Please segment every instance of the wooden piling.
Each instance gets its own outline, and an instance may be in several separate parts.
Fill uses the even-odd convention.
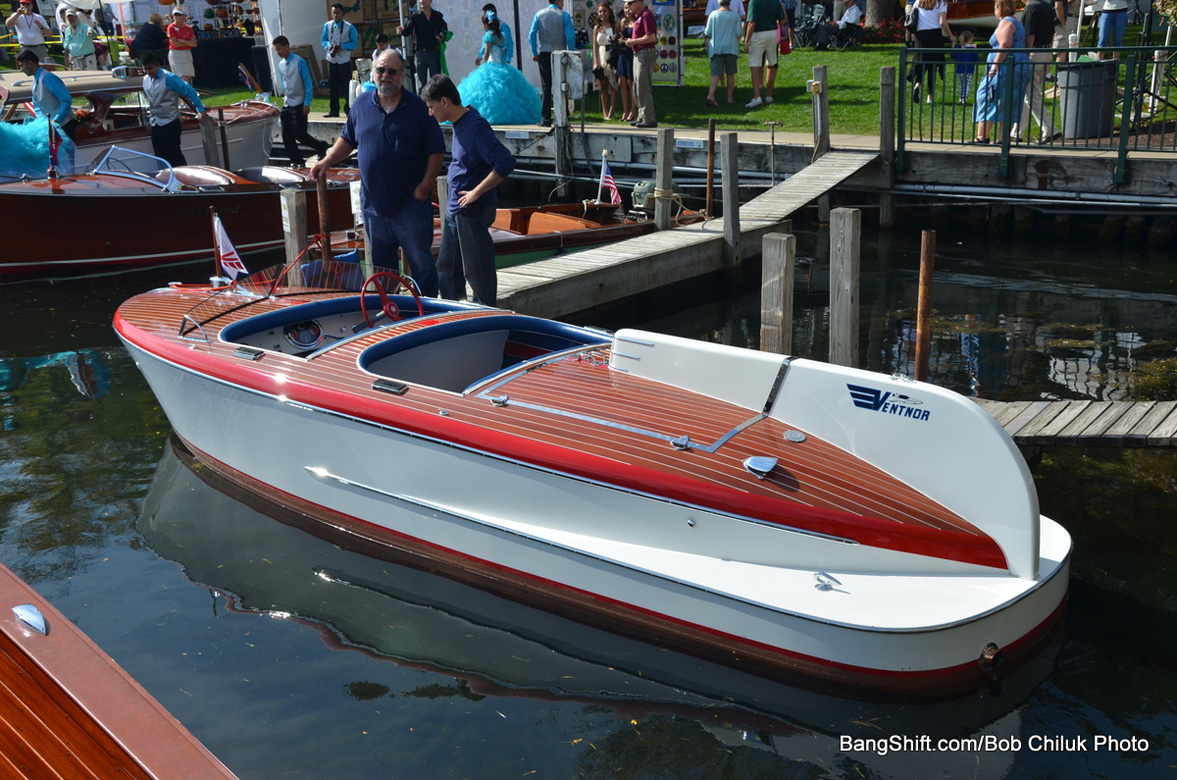
[[[762,238],[762,274],[760,351],[788,355],[792,349],[792,322],[796,239],[794,235],[781,233],[769,233]]]
[[[714,185],[715,151],[716,119],[711,117],[708,121],[706,187],[705,215],[710,219],[714,217],[713,203]]]
[[[667,230],[672,226],[673,208],[673,168],[674,132],[672,128],[658,128],[657,137],[655,210],[655,222],[658,230]]]
[[[915,349],[915,380],[920,381],[927,381],[929,374],[932,301],[934,265],[936,245],[936,234],[934,230],[922,230],[917,312],[917,337]]]
[[[880,79],[880,118],[879,157],[882,168],[884,189],[879,194],[880,211],[879,216],[880,229],[887,230],[893,227],[895,215],[895,197],[892,191],[895,177],[895,123],[896,69],[893,65],[881,68]]]
[[[859,328],[861,212],[857,209],[838,208],[831,211],[830,230],[830,242],[831,284],[829,358],[831,364],[857,368],[859,356]]]
[[[739,207],[740,209],[739,188],[738,149],[737,134],[733,132],[721,133],[720,150],[722,177],[722,188],[724,223],[724,266],[730,273],[735,274],[741,263]]]
[[[811,162],[829,152],[831,147],[830,142],[828,99],[828,85],[827,68],[823,65],[813,66],[813,78],[807,85],[812,95],[813,128],[814,136],[814,149]]]
[[[308,231],[307,216],[306,193],[300,189],[285,189],[280,192],[282,221],[284,237],[286,264],[292,264],[299,256],[306,245]],[[297,264],[288,273],[288,279],[291,284],[297,284],[300,277]]]
[[[227,135],[227,127],[224,117],[224,107],[222,106],[217,108],[218,125],[219,127],[221,155],[220,167],[227,169],[231,168],[228,136]]]

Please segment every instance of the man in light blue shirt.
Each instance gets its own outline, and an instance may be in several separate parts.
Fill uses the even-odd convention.
[[[342,100],[345,113],[348,109],[347,89],[351,74],[351,53],[358,45],[358,33],[355,26],[344,20],[344,6],[338,2],[331,5],[331,20],[324,24],[321,37],[321,44],[325,52],[329,70],[330,110],[326,116],[331,117],[339,117],[339,104]]]
[[[142,88],[148,101],[153,151],[156,156],[166,160],[171,166],[181,166],[187,164],[181,149],[182,126],[179,103],[181,99],[197,112],[196,120],[202,120],[205,109],[194,88],[178,76],[163,68],[160,58],[152,53],[145,53],[140,60],[144,73]]]
[[[59,77],[41,67],[39,58],[34,51],[26,49],[17,56],[18,66],[25,75],[33,77],[34,81],[32,96],[36,115],[48,117],[59,126],[62,132],[73,140],[77,125],[72,108],[72,96]]]
[[[538,63],[540,73],[542,97],[541,113],[543,126],[552,126],[553,95],[552,90],[552,53],[562,49],[575,50],[575,32],[571,18],[563,9],[565,0],[552,0],[548,6],[536,13],[530,29],[528,39],[533,61]]]
[[[313,96],[314,85],[308,64],[298,55],[292,53],[289,40],[285,35],[278,35],[273,40],[272,45],[278,58],[278,75],[284,98],[284,104],[280,114],[280,123],[284,147],[292,165],[303,166],[306,160],[299,150],[299,142],[316,149],[321,158],[331,146],[325,142],[318,139],[308,133],[308,117]]]

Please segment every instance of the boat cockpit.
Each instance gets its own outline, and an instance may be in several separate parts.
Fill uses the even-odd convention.
[[[342,345],[378,331],[387,335],[358,354],[358,368],[393,386],[421,385],[462,394],[504,373],[565,354],[598,349],[611,343],[611,337],[603,332],[461,302],[407,295],[381,293],[340,295],[272,310],[228,324],[220,333],[220,340],[237,346],[234,353],[245,359],[256,359],[271,351],[311,360]]]

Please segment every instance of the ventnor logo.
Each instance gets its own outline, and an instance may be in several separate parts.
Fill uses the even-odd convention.
[[[923,402],[909,396],[857,385],[847,384],[854,405],[859,408],[880,412],[920,421],[928,421],[930,417],[930,411],[921,407]]]

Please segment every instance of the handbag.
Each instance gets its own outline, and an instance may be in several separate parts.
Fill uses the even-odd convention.
[[[917,31],[919,21],[918,4],[914,2],[907,7],[904,25],[905,29],[913,33]]]
[[[779,26],[778,30],[779,50],[781,55],[786,55],[791,53],[791,32],[789,27],[785,26]]]
[[[604,67],[593,67],[592,72],[593,78],[598,81],[605,81],[605,72]]]

